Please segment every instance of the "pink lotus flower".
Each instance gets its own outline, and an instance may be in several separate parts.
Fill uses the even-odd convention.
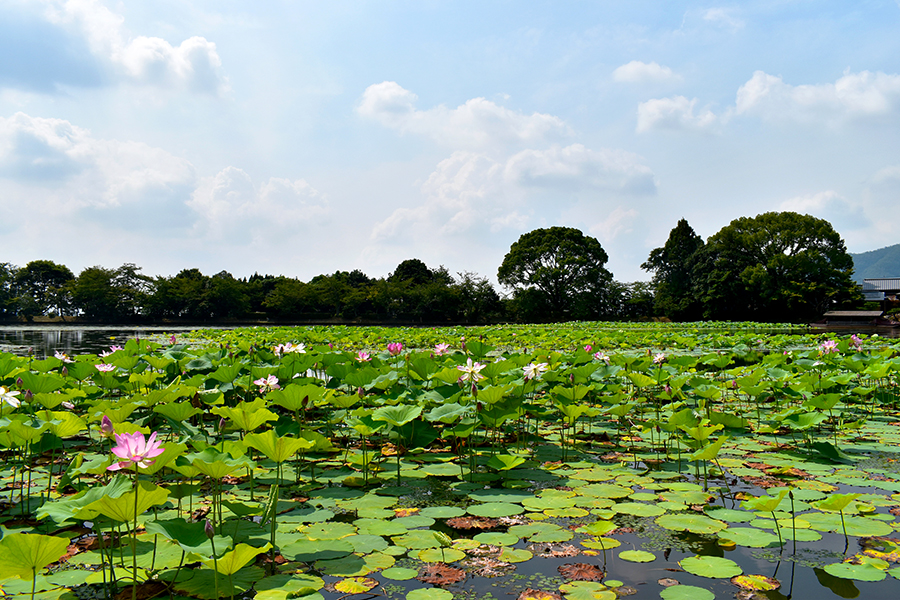
[[[306,353],[306,348],[305,344],[301,343],[296,345],[289,342],[285,344],[280,344],[274,347],[274,352],[277,356],[281,356],[288,353]]]
[[[114,365],[101,363],[94,366],[99,371],[105,373],[111,372],[118,368]]]
[[[584,346],[584,349],[586,353],[590,353],[592,350],[592,345],[590,344],[586,344],[588,345]]]
[[[834,353],[838,352],[837,342],[833,340],[825,340],[819,347],[819,354],[825,354]]]
[[[64,362],[65,363],[70,363],[75,362],[65,353],[60,352],[55,350],[54,357]]]
[[[434,356],[444,356],[449,353],[450,345],[445,343],[441,343],[435,345],[433,352]]]
[[[278,383],[278,378],[274,375],[269,375],[266,379],[261,378],[252,382],[256,385],[260,387],[260,392],[264,393],[276,389],[280,389],[280,385]]]
[[[107,437],[114,435],[114,426],[110,418],[106,415],[104,415],[101,420],[100,427],[101,434]]]
[[[601,351],[599,351],[592,355],[595,360],[605,362],[608,366],[610,363],[610,357],[606,354]]]
[[[653,363],[657,365],[660,365],[665,362],[667,357],[664,353],[657,353],[653,358]]]
[[[137,432],[130,434],[115,434],[117,445],[112,448],[112,453],[122,460],[109,466],[107,470],[116,471],[129,467],[133,464],[140,468],[147,468],[156,461],[149,460],[161,454],[165,451],[156,439],[156,432],[152,433],[149,439],[145,439],[143,433]]]
[[[471,358],[467,358],[467,365],[461,365],[457,366],[458,370],[463,372],[463,375],[459,376],[461,381],[470,381],[474,384],[476,382],[484,378],[484,376],[479,373],[486,365],[477,362],[473,362]]]
[[[852,334],[850,340],[850,345],[858,351],[862,350],[863,343],[862,339],[856,334]]]
[[[397,356],[402,352],[403,348],[402,343],[387,343],[387,349],[392,356]]]
[[[361,362],[367,362],[371,360],[370,354],[368,352],[364,351],[358,351],[357,353],[356,360],[360,361]]]

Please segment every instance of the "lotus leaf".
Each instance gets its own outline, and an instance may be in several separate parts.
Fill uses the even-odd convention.
[[[730,578],[741,574],[743,569],[732,560],[713,556],[694,556],[682,559],[679,563],[684,570],[698,576],[710,578]]]

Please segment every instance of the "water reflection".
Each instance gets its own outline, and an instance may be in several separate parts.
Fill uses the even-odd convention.
[[[83,326],[55,325],[0,326],[0,351],[7,352],[23,356],[33,353],[36,358],[41,359],[52,355],[57,351],[74,355],[86,353],[98,353],[109,349],[110,345],[123,345],[130,339],[149,339],[163,343],[170,335],[198,329],[198,327],[187,328],[183,327],[141,326],[130,327],[114,326],[98,326],[87,328]]]

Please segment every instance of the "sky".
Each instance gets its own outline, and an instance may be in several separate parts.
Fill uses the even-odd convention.
[[[372,277],[384,277],[406,258],[495,279],[509,245],[529,230],[553,226],[574,227],[598,239],[610,257],[606,266],[620,282],[650,279],[641,265],[683,217],[705,239],[736,218],[787,210],[827,219],[854,254],[900,243],[900,1],[761,0],[726,3],[685,1],[359,0],[238,2],[231,0],[0,0],[0,261],[22,266],[35,259],[53,260],[78,273],[86,267],[137,264],[148,275],[173,276],[186,267],[243,277],[259,272],[308,280],[318,274],[359,269]]]

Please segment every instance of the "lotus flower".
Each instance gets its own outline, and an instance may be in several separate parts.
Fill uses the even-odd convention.
[[[480,374],[480,372],[486,365],[476,362],[473,363],[472,359],[468,357],[466,365],[460,365],[456,368],[463,373],[460,377],[460,381],[470,381],[473,383],[485,378]]]
[[[367,362],[371,360],[370,354],[367,352],[362,350],[357,352],[357,354],[356,359],[361,362]]]
[[[606,354],[601,351],[599,351],[592,355],[595,360],[605,362],[608,366],[610,363],[610,357]]]
[[[278,378],[274,375],[269,375],[266,379],[261,378],[254,381],[254,384],[260,387],[260,392],[264,393],[276,389],[280,389],[280,385],[278,383]]]
[[[155,462],[151,459],[162,454],[164,450],[156,439],[156,432],[152,433],[149,439],[145,439],[143,433],[137,432],[130,434],[115,434],[117,445],[112,448],[112,453],[122,460],[106,468],[111,471],[121,470],[134,464],[140,468],[146,468]]]
[[[114,435],[114,426],[110,418],[106,415],[104,415],[101,420],[100,426],[100,430],[103,435],[107,437]]]
[[[444,356],[449,353],[450,345],[445,343],[441,343],[435,345],[433,353],[436,356]]]
[[[664,353],[657,353],[653,358],[653,363],[657,365],[660,365],[665,362],[667,357]]]
[[[398,343],[394,342],[396,343],[391,343],[387,344],[387,349],[392,356],[398,356],[402,351],[403,347],[402,343]]]
[[[863,342],[861,338],[856,334],[852,334],[850,340],[850,344],[858,351],[862,349]]]
[[[539,379],[542,373],[546,372],[549,368],[548,363],[531,363],[523,368],[525,381],[533,379]]]
[[[110,364],[101,363],[94,366],[99,371],[105,373],[111,372],[115,370],[117,366]]]
[[[70,363],[75,362],[65,353],[60,352],[55,350],[54,357],[64,362],[65,363]]]
[[[15,397],[21,393],[18,391],[10,391],[5,387],[0,387],[0,398],[1,400],[14,408],[20,407],[21,401]]]
[[[836,353],[838,351],[837,342],[833,340],[825,340],[819,347],[819,353],[822,354]]]

